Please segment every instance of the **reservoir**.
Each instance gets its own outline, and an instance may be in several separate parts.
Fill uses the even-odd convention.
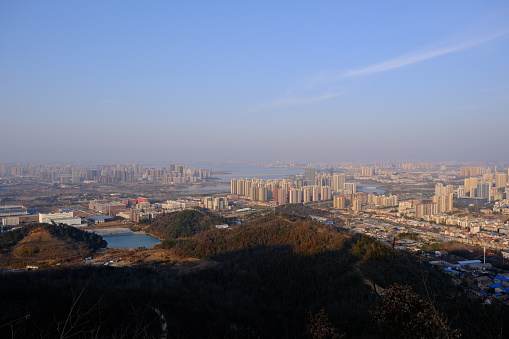
[[[385,190],[382,190],[377,187],[379,186],[372,186],[374,185],[369,186],[363,185],[358,185],[357,191],[359,192],[372,193],[381,194],[385,194]]]
[[[135,249],[140,247],[151,248],[155,245],[162,243],[160,240],[147,234],[124,234],[126,235],[121,235],[103,236],[103,239],[108,242],[107,248],[128,249]]]

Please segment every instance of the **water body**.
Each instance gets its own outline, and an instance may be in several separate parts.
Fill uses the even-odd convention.
[[[386,190],[382,190],[377,187],[379,186],[370,186],[358,185],[357,191],[362,192],[369,193],[384,194]]]
[[[221,180],[219,181],[228,182],[232,179],[251,178],[249,179],[255,178],[267,180],[272,179],[282,179],[291,175],[303,174],[304,170],[302,169],[293,169],[282,167],[272,167],[248,166],[222,165],[205,166],[214,172],[222,172],[220,173],[213,173],[213,176]]]
[[[107,248],[128,249],[135,249],[140,247],[151,248],[155,245],[162,243],[160,240],[147,234],[129,234],[127,235],[122,235],[104,236],[103,239],[108,242]]]
[[[189,192],[196,191],[228,191],[230,190],[230,186],[224,185],[217,185],[219,186],[214,186],[198,187],[192,188],[194,187],[183,189],[177,189],[173,191],[191,191]]]

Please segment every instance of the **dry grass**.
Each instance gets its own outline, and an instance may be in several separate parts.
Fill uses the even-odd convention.
[[[35,229],[18,243],[0,256],[0,267],[5,268],[15,268],[22,267],[29,265],[43,266],[75,260],[84,256],[90,251],[80,247],[74,243],[65,240],[53,235],[45,229]]]

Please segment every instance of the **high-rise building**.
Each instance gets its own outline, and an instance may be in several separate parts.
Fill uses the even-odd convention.
[[[345,183],[344,186],[344,194],[355,194],[356,192],[356,183]]]
[[[203,200],[204,207],[208,209],[215,210],[221,210],[228,207],[228,199],[224,197],[205,197]]]
[[[332,175],[331,182],[331,187],[332,191],[336,194],[341,193],[343,193],[344,189],[344,185],[346,181],[346,174],[342,173],[335,173]]]
[[[494,178],[494,174],[492,173],[487,173],[483,175],[483,179],[484,181],[489,183],[493,183]]]
[[[465,177],[474,176],[478,176],[484,173],[485,172],[483,168],[481,167],[461,167],[460,170],[460,176]]]
[[[208,209],[213,209],[213,197],[205,197],[203,200],[204,207]]]
[[[238,183],[237,179],[231,179],[230,188],[230,193],[233,194],[237,194],[237,181]]]
[[[467,178],[465,179],[464,180],[465,192],[472,192],[472,188],[476,188],[478,183],[478,179],[476,178]],[[471,195],[469,196],[473,197],[476,195]]]
[[[313,185],[315,186],[312,186],[312,200],[315,201],[319,201],[320,199],[321,187],[317,185]]]
[[[291,188],[289,192],[289,203],[301,203],[302,201],[302,191],[299,189],[295,188]]]
[[[213,205],[213,209],[216,210],[221,210],[228,207],[228,202],[227,198],[223,197],[215,197],[214,200]]]
[[[453,193],[445,193],[447,194],[435,195],[433,198],[433,202],[436,203],[437,207],[437,213],[444,213],[449,212],[453,210]]]
[[[311,186],[305,186],[301,188],[303,197],[303,203],[307,203],[313,201],[312,198],[312,191],[313,191]]]
[[[361,199],[357,198],[354,198],[352,201],[352,210],[355,211],[361,211],[362,209],[362,203]]]
[[[445,186],[441,183],[437,183],[435,186],[435,195],[437,196],[445,194],[452,193],[454,189],[452,185],[449,185]]]
[[[287,202],[287,190],[282,188],[279,188],[277,194],[277,202],[279,205],[286,204]],[[276,192],[274,192],[275,197],[276,196]]]
[[[258,201],[268,201],[268,188],[266,187],[258,187]]]
[[[476,193],[475,197],[483,198],[487,198],[488,201],[490,201],[490,187],[491,187],[490,183],[485,182],[483,181],[479,181],[476,188]]]
[[[457,192],[457,196],[459,197],[463,197],[467,196],[465,194],[465,186],[461,185],[458,188]]]
[[[495,187],[499,188],[504,187],[506,187],[507,183],[507,174],[505,173],[498,173],[496,174]]]
[[[345,195],[340,194],[342,195],[335,195],[334,198],[333,203],[333,207],[339,209],[346,209],[347,205],[347,200],[345,196]]]
[[[315,168],[309,167],[310,168],[306,168],[304,174],[304,178],[306,182],[306,186],[307,185],[311,186],[316,184],[315,172]]]
[[[362,167],[361,170],[361,176],[366,177],[372,177],[374,175],[375,169],[372,167]]]
[[[330,186],[321,186],[320,189],[320,196],[321,200],[331,200],[331,190]]]
[[[425,216],[426,215],[434,215],[438,213],[437,210],[438,210],[437,205],[436,203],[423,203],[419,204],[415,204],[415,217],[417,218],[421,218]]]

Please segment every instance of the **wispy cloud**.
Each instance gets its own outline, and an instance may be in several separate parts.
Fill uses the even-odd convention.
[[[341,74],[328,72],[323,72],[317,73],[307,79],[303,84],[301,83],[297,90],[292,89],[287,94],[257,106],[250,112],[256,112],[270,109],[286,107],[303,105],[331,99],[339,96],[347,92],[335,92],[330,90],[326,92],[327,87],[338,87],[338,80],[371,75],[400,68],[417,63],[463,50],[468,49],[505,36],[509,35],[509,30],[504,30],[493,34],[475,38],[471,38],[467,41],[450,45],[449,46],[426,50],[402,56],[383,62],[366,67],[347,71]],[[294,92],[303,93],[314,91],[318,92],[321,88],[323,94],[311,96],[295,95]]]
[[[397,58],[384,62],[356,70],[351,70],[344,73],[338,78],[342,78],[364,76],[387,71],[395,69],[441,56],[463,50],[491,41],[509,34],[509,31],[505,31],[495,34],[463,43],[442,48],[426,51]]]
[[[287,95],[279,97],[268,102],[260,105],[253,111],[258,111],[268,109],[284,107],[296,106],[308,104],[321,101],[328,100],[341,95],[346,92],[340,92],[336,93],[328,92],[317,96],[300,97],[298,96]]]

